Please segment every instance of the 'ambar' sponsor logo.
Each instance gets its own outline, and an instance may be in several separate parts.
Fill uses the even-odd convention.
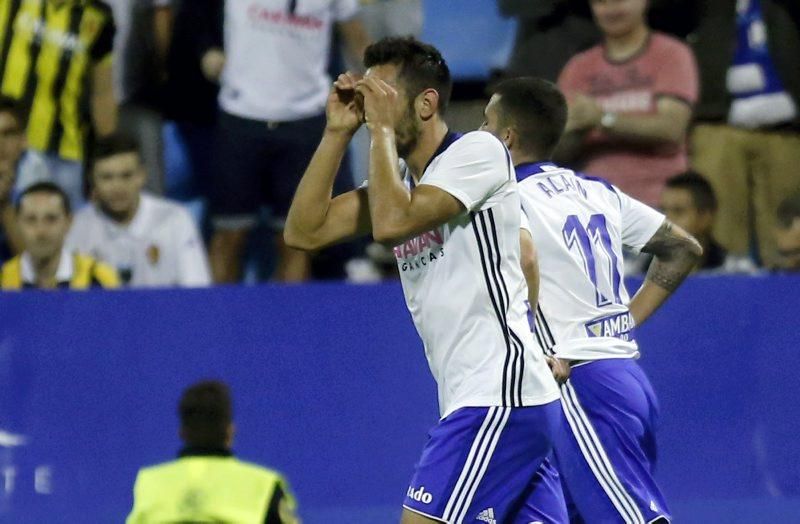
[[[586,324],[585,327],[587,335],[592,338],[605,337],[617,338],[625,341],[629,341],[633,340],[633,330],[635,326],[635,322],[629,311],[596,319]]]

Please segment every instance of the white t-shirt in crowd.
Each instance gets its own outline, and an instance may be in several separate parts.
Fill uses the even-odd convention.
[[[517,166],[516,171],[523,212],[522,227],[531,232],[538,254],[540,276],[539,307],[535,314],[536,337],[546,351],[552,350],[561,358],[579,360],[638,357],[638,348],[633,331],[634,322],[628,308],[630,298],[624,282],[623,245],[636,252],[646,245],[665,220],[664,215],[625,194],[604,180],[577,175],[572,171],[547,162]]]
[[[446,191],[464,204],[465,211],[434,230],[422,234],[394,248],[407,304],[423,343],[431,371],[438,384],[440,412],[443,417],[462,407],[503,406],[516,407],[546,404],[559,398],[558,388],[546,364],[542,350],[536,345],[527,320],[527,287],[520,266],[519,230],[520,224],[520,204],[515,176],[504,144],[488,133],[476,130],[461,137],[449,135],[420,178],[419,185],[431,185]],[[404,176],[409,187],[414,184],[407,170]]]
[[[334,23],[352,18],[358,12],[358,0],[225,0],[225,52],[226,58],[219,101],[225,112],[244,118],[267,121],[293,121],[318,115],[323,112],[331,83],[327,70],[331,48],[332,27]]]
[[[99,209],[96,204],[88,205],[76,213],[66,243],[69,249],[87,254],[116,268],[123,283],[131,287],[164,287],[168,286],[201,287],[211,285],[211,277],[203,243],[196,226],[189,212],[179,204],[143,192],[135,217],[126,227],[112,220]]]

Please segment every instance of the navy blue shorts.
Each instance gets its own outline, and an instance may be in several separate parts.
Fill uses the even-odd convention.
[[[645,524],[652,522],[669,522],[671,517],[665,500],[655,480],[656,446],[655,434],[659,410],[657,399],[648,378],[637,363],[630,359],[611,359],[596,361],[573,368],[570,379],[562,387],[562,431],[558,432],[554,447],[557,465],[571,505],[572,522]]]
[[[545,405],[521,408],[485,407],[459,409],[440,421],[429,433],[429,437],[406,495],[403,507],[435,520],[448,523],[527,523],[531,520],[518,520],[521,508],[532,495],[531,491],[540,481],[537,476],[540,466],[551,452],[554,433],[560,426],[561,406],[555,401]]]
[[[227,223],[252,225],[261,207],[269,207],[273,217],[279,221],[285,218],[298,184],[321,138],[326,122],[324,114],[301,120],[270,125],[266,122],[242,118],[220,111],[215,142],[215,174],[209,182],[208,199],[212,219],[222,228]],[[338,173],[334,192],[338,194],[353,188],[347,154]]]

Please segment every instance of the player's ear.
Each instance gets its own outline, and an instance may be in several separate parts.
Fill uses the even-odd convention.
[[[501,132],[500,138],[509,150],[510,150],[516,146],[518,138],[515,128],[511,127],[505,127]]]
[[[427,89],[418,95],[415,101],[416,111],[422,120],[426,121],[433,117],[438,112],[439,106],[439,93],[434,89]]]

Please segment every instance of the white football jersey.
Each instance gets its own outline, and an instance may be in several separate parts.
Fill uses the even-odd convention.
[[[449,134],[419,179],[419,185],[431,185],[446,191],[464,204],[465,211],[448,222],[394,248],[407,304],[423,343],[430,368],[438,385],[440,412],[443,417],[462,407],[506,406],[513,407],[540,405],[558,399],[558,388],[529,328],[526,303],[527,287],[520,266],[519,240],[520,204],[513,168],[504,145],[489,133],[477,130],[460,137]],[[406,182],[413,187],[410,174],[405,172]]]
[[[129,225],[120,225],[109,218],[94,204],[86,206],[75,215],[66,243],[69,249],[85,253],[116,268],[126,287],[164,287],[169,286],[198,287],[211,285],[211,276],[203,243],[196,226],[188,211],[179,204],[162,198],[142,193],[137,213]]]
[[[523,227],[531,232],[538,254],[540,273],[539,305],[534,313],[536,341],[547,351],[552,350],[561,358],[579,360],[638,357],[638,348],[633,332],[634,322],[628,308],[629,296],[624,283],[623,262],[623,245],[637,252],[649,241],[665,220],[664,215],[627,195],[604,180],[583,176],[550,163],[530,163],[517,166],[516,171],[523,213]]]

